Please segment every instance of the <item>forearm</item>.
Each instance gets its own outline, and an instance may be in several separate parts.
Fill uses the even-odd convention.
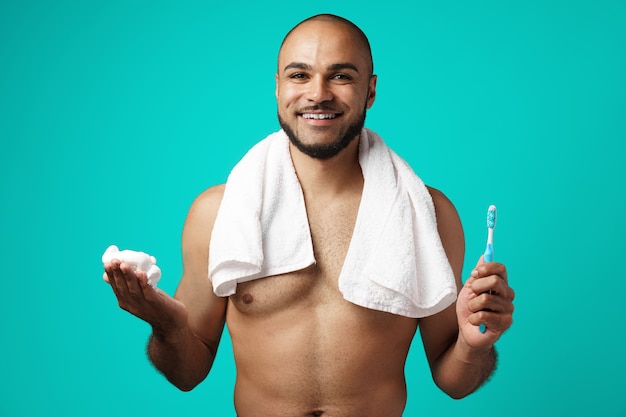
[[[212,365],[215,355],[202,341],[197,338],[189,328],[185,327],[174,331],[163,332],[155,328],[149,340],[147,349],[149,358],[156,368],[174,385],[182,391],[190,391],[206,377]]]
[[[433,378],[436,384],[445,392],[453,398],[458,399],[462,398],[474,392],[486,381],[487,381],[495,369],[497,362],[497,354],[495,346],[488,348],[477,349],[471,348],[458,339],[442,356],[437,362],[433,370]]]

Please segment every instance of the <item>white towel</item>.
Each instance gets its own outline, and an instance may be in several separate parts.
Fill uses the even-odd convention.
[[[360,306],[410,317],[425,317],[441,311],[455,301],[457,292],[454,276],[438,234],[433,202],[425,185],[402,159],[384,144],[380,137],[365,127],[360,138],[359,159],[364,178],[364,187],[353,235],[339,279],[339,288],[346,300]],[[209,261],[209,273],[216,296],[228,296],[235,293],[237,283],[303,269],[315,263],[304,198],[289,154],[289,141],[284,131],[278,131],[254,146],[235,167],[229,177],[211,238]]]

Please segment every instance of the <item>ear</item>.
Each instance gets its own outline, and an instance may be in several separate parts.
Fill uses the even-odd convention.
[[[275,75],[275,85],[276,83],[275,90],[275,96],[278,101],[279,85],[279,75],[277,72]]]
[[[368,91],[367,104],[366,108],[369,109],[371,108],[374,102],[376,95],[376,91],[377,75],[372,75],[370,78],[368,87]]]

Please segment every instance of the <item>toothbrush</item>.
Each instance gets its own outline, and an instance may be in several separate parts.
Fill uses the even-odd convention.
[[[487,216],[487,221],[488,235],[487,246],[484,255],[484,262],[492,262],[494,257],[493,240],[493,235],[496,222],[496,205],[490,205],[488,209]]]
[[[493,238],[494,231],[496,222],[496,205],[490,205],[488,209],[487,216],[487,220],[488,236],[486,249],[484,255],[484,262],[492,262],[494,257]],[[483,334],[486,330],[486,326],[484,324],[480,324],[480,330]]]

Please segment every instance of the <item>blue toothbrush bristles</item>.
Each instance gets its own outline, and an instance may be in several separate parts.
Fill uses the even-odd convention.
[[[487,247],[485,251],[484,258],[485,262],[493,262],[493,234],[496,222],[496,207],[492,204],[488,209],[487,218],[488,238],[487,243]]]
[[[494,205],[490,205],[488,209],[487,218],[487,226],[490,230],[491,229],[495,228],[496,218],[496,206]]]

